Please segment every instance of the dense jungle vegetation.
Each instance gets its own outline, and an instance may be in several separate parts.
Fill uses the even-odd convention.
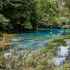
[[[0,0],[0,70],[70,70],[70,0]],[[39,28],[42,28],[43,31],[38,31]],[[30,31],[32,32],[27,32]],[[56,57],[56,61],[55,59]],[[57,60],[58,59],[60,60]]]
[[[5,32],[20,32],[25,30],[26,29],[37,30],[39,28],[70,28],[69,26],[70,22],[69,20],[70,18],[70,1],[68,0],[51,0],[53,1],[49,0],[0,0],[0,31]]]

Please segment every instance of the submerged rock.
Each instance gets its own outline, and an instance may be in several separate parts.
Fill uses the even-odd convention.
[[[32,39],[35,40],[46,40],[46,38],[34,38],[36,39]]]
[[[26,36],[32,36],[36,34],[25,34],[27,35],[23,35]]]
[[[58,39],[60,40],[55,40],[51,42],[48,43],[48,45],[57,47],[55,46],[62,46],[60,45],[66,46],[67,44],[65,40],[63,39]]]
[[[24,40],[25,39],[12,39],[12,41],[16,41],[16,42]]]
[[[55,35],[51,36],[46,36],[44,37],[52,38],[59,37],[57,36],[53,36]]]

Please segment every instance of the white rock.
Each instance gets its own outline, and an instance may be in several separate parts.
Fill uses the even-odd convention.
[[[64,57],[68,55],[68,54],[69,48],[68,50],[69,46],[65,46],[64,48],[64,46],[60,46],[59,48],[60,50],[58,52],[58,56],[63,56]]]
[[[7,58],[9,56],[11,56],[11,53],[4,53],[4,57]]]
[[[58,57],[56,58],[55,58],[52,60],[55,65],[58,66],[63,63],[63,62],[65,59],[65,57],[62,58]]]

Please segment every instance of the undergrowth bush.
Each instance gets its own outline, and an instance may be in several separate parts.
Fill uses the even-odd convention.
[[[23,53],[18,54],[20,53],[15,52],[18,50],[14,50],[15,53],[13,55],[9,55],[6,59],[4,56],[0,56],[0,67],[1,69],[12,70],[10,69],[17,70],[48,70],[53,69],[54,66],[50,60],[54,57],[54,53],[53,55],[52,50],[51,48],[48,52],[46,50],[44,53],[43,49],[41,49],[32,53],[30,49],[30,51],[26,51]],[[17,53],[17,55],[15,54]],[[48,48],[47,47],[47,49],[48,49]],[[2,53],[2,55],[3,55],[3,54]]]

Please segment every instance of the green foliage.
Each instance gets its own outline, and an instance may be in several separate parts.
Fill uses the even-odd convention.
[[[66,0],[65,2],[65,6],[69,8],[69,12],[70,10],[70,0]]]
[[[41,11],[43,11],[43,12],[42,25],[44,25],[48,27],[51,26],[55,27],[56,25],[55,23],[57,23],[57,18],[58,18],[57,14],[58,8],[56,4],[56,2],[52,1],[48,1],[50,2],[46,1],[47,2],[44,1],[43,0],[44,4],[44,6],[42,5],[44,7],[41,7],[45,9]],[[55,24],[55,26],[53,25]],[[47,8],[46,9],[46,7],[47,7]]]
[[[4,18],[0,20],[2,21],[0,22],[3,22],[2,26],[3,24],[3,29],[9,32],[13,31],[14,32],[19,32],[24,30],[22,29],[30,29],[37,30],[39,26],[40,27],[44,26],[48,27],[52,27],[50,26],[54,27],[58,27],[57,21],[58,23],[57,19],[58,21],[58,14],[59,16],[58,11],[59,11],[58,8],[59,10],[57,2],[52,1],[48,1],[42,0],[44,1],[40,0],[33,0],[35,1],[31,0],[19,0],[21,1],[17,0],[19,1],[13,0],[7,0],[3,1],[1,0],[0,4],[1,8],[1,14],[4,14],[0,16],[2,17],[0,18]],[[10,20],[10,23],[9,20],[7,18],[11,19]],[[6,28],[8,29],[5,29]]]
[[[52,53],[56,51],[56,48],[50,47],[45,47],[47,48],[42,48],[33,52],[32,54],[30,49],[30,51],[25,51],[24,53],[20,53],[20,54],[17,52],[19,48],[17,49],[16,47],[12,53],[15,53],[10,55],[9,55],[6,57],[7,56],[2,53],[0,53],[0,69],[2,70],[3,69],[10,70],[14,69],[15,70],[58,70],[58,66],[57,68],[56,66],[54,66],[53,62],[52,64],[52,59],[56,56],[55,53]],[[63,70],[68,70],[69,66],[70,67],[68,63],[66,63],[60,66],[59,67],[60,69],[62,70],[65,69]],[[15,56],[19,55],[18,56],[18,57]]]
[[[10,49],[10,46],[6,46],[0,45],[0,52]]]
[[[66,29],[70,29],[70,25],[65,25],[61,28]]]
[[[8,26],[10,20],[5,18],[4,15],[0,14],[0,29],[1,27],[3,31],[3,29],[7,30],[7,26]]]
[[[0,40],[2,40],[2,37],[0,37]]]
[[[70,63],[67,63],[66,61],[66,63],[60,66],[59,67],[60,70],[69,70],[70,68]],[[58,70],[58,67],[55,67],[54,70]]]
[[[43,49],[41,51],[45,53],[49,51],[53,50],[53,47],[49,47],[45,48],[41,48]]]
[[[18,31],[20,30],[21,31],[22,29],[36,29],[37,28],[37,23],[38,23],[39,19],[38,17],[39,17],[39,12],[38,12],[37,1],[34,0],[34,1],[30,0],[28,1],[28,0],[25,1],[25,0],[20,0],[20,1],[12,0],[13,1],[9,0],[9,1],[5,1],[3,6],[5,6],[5,7],[3,7],[2,12],[4,12],[4,15],[7,16],[11,20],[10,24],[8,25],[10,30],[10,26],[13,31],[15,27],[15,31],[19,27]],[[5,5],[6,5],[6,6]],[[10,10],[9,10],[10,9]],[[7,12],[6,12],[7,11]],[[34,26],[33,26],[34,25]]]
[[[33,70],[44,70],[48,69],[46,70],[50,69],[49,70],[52,69],[53,69],[54,65],[53,66],[51,61],[50,63],[51,58],[53,58],[54,57],[52,52],[50,51],[49,53],[49,51],[44,53],[44,52],[41,51],[43,50],[34,51],[36,52],[32,53],[32,54],[30,57],[31,51],[27,51],[22,54],[21,53],[19,54],[15,51],[17,51],[15,48],[14,53],[13,55],[9,55],[6,59],[4,56],[0,56],[0,59],[1,69],[5,68],[3,69],[10,69],[8,70],[12,69],[17,70],[17,69],[21,70],[19,69],[23,70],[21,69],[26,70],[30,70],[28,69]],[[16,56],[15,57],[16,53],[19,55],[17,58],[15,58]],[[44,47],[44,49],[45,49],[45,48]],[[3,54],[2,53],[2,55],[3,55]],[[14,57],[13,58],[13,56],[14,56]],[[50,67],[51,67],[52,68],[50,68]]]
[[[65,2],[65,8],[63,4],[62,8],[59,7],[59,5],[63,3],[62,2],[62,0],[60,4],[58,3],[60,2],[56,1],[51,1],[45,0],[47,1],[43,0],[44,1],[40,0],[17,0],[19,1],[13,0],[6,0],[2,1],[2,0],[0,2],[0,19],[1,17],[0,21],[1,25],[0,25],[2,30],[10,32],[14,31],[12,32],[19,32],[24,30],[25,29],[30,29],[37,30],[39,26],[40,27],[44,27],[42,26],[48,27],[52,27],[50,26],[57,28],[55,27],[60,27],[60,28],[64,25],[60,26],[63,22],[69,23],[69,17],[70,19],[69,14],[70,14],[68,10],[69,10],[69,0],[66,1],[63,0],[63,2]],[[9,20],[10,18],[10,22]]]

